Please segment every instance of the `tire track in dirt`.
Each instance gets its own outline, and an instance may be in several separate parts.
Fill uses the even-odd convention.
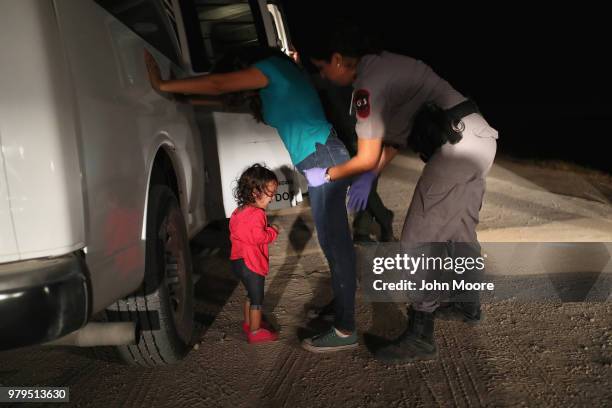
[[[523,338],[520,332],[515,331],[511,333],[500,331],[482,334],[482,342],[468,352],[476,354],[474,358],[466,359],[464,350],[455,360],[462,363],[468,371],[470,365],[478,367],[483,375],[479,378],[473,378],[473,383],[477,390],[480,379],[484,381],[484,387],[479,394],[486,396],[480,403],[487,406],[494,397],[497,405],[500,397],[523,398],[529,398],[530,404],[544,404],[548,406],[563,406],[567,404],[557,393],[560,389],[559,384],[567,385],[565,373],[559,373],[561,366],[555,367],[535,353],[530,347],[518,344],[513,337]],[[462,341],[454,334],[447,334],[446,339],[447,343]],[[464,331],[466,340],[473,341],[474,336],[470,335],[471,331]],[[500,383],[511,384],[511,388],[500,387]],[[571,394],[568,389],[564,389],[564,394]],[[470,370],[472,374],[478,371]],[[485,327],[491,322],[486,322]]]
[[[265,406],[276,407],[285,407],[288,399],[291,395],[291,391],[296,379],[303,371],[305,365],[309,359],[304,353],[290,347],[277,358],[270,375],[266,380],[259,403]]]
[[[57,377],[45,381],[45,386],[52,387],[73,387],[78,385],[80,387],[82,379],[87,378],[93,374],[97,374],[98,368],[96,361],[88,361],[82,366],[72,368],[65,370],[63,374]]]
[[[487,383],[487,390],[492,393],[498,394],[505,391],[499,388],[501,382],[511,385],[513,394],[519,396],[534,396],[534,384],[525,381],[530,378],[531,364],[527,364],[529,360],[524,360],[520,354],[516,352],[507,340],[505,335],[499,335],[490,341],[494,346],[489,350],[487,350],[491,360],[495,360],[494,371],[489,377]],[[550,392],[549,387],[544,390],[539,390],[540,395]],[[563,406],[563,404],[552,405],[555,406]],[[520,380],[512,380],[515,378],[520,378]]]
[[[70,402],[76,405],[85,404],[90,404],[94,406],[105,406],[116,405],[122,394],[127,387],[123,387],[118,390],[116,386],[117,378],[109,375],[107,367],[101,366],[100,361],[93,361],[94,371],[90,374],[84,377],[79,376],[78,381],[70,387]],[[68,387],[68,384],[63,385]]]
[[[464,400],[467,406],[485,406],[487,405],[483,398],[484,390],[479,390],[478,384],[483,382],[483,376],[478,374],[482,371],[471,361],[478,361],[478,356],[474,359],[466,359],[465,356],[468,352],[463,343],[457,340],[456,331],[454,327],[450,329],[442,328],[440,337],[445,346],[444,348],[449,355],[448,361],[453,369],[457,382],[461,389]]]
[[[438,339],[438,361],[442,369],[444,382],[453,402],[452,406],[458,407],[464,405],[460,404],[461,400],[460,396],[458,394],[457,385],[453,379],[453,373],[456,373],[455,365],[452,360],[453,354],[449,351],[447,347],[440,347],[440,342]],[[463,386],[460,383],[459,386],[464,396],[466,394]],[[437,338],[439,339],[445,335],[443,334]],[[443,329],[438,332],[443,333]]]
[[[129,382],[129,386],[128,386],[123,398],[121,401],[120,406],[127,408],[135,406],[136,395],[139,393],[143,385],[143,381],[145,377],[149,379],[147,371],[143,370],[136,378],[132,378]]]
[[[18,350],[7,355],[15,356],[15,362],[10,359],[3,361],[8,366],[18,366],[20,370],[15,370],[15,374],[9,383],[4,380],[3,385],[58,387],[69,387],[69,399],[72,404],[88,397],[91,389],[87,384],[99,384],[100,362],[87,355],[83,350],[75,351],[65,347],[51,348],[44,346],[39,346],[22,353]],[[54,406],[48,403],[44,403],[40,406]],[[35,404],[27,404],[33,406],[39,406]]]
[[[0,383],[3,386],[21,386],[31,383],[29,382],[23,382],[24,369],[23,371],[18,368],[28,367],[32,366],[35,362],[38,356],[41,355],[40,350],[35,348],[33,349],[22,349],[26,353],[21,353],[14,351],[10,351],[2,354],[1,356],[3,359],[0,374]]]
[[[134,407],[150,406],[153,404],[145,404],[145,401],[152,400],[154,396],[157,392],[151,392],[154,385],[158,391],[157,383],[155,380],[156,372],[148,369],[139,373],[138,381],[130,392],[136,396],[130,401],[129,399],[125,401],[128,405]]]
[[[526,347],[522,347],[509,336],[505,338],[510,347],[517,351],[516,356],[524,363],[525,367],[530,367],[535,370],[539,378],[543,381],[545,388],[543,394],[545,394],[548,401],[547,402],[554,406],[564,406],[567,402],[559,399],[556,389],[555,384],[565,384],[565,377],[557,372],[554,367],[546,365],[545,369],[539,364],[534,364],[533,361],[538,360],[538,357]]]
[[[440,407],[443,404],[436,397],[436,393],[432,386],[431,382],[429,381],[429,377],[432,377],[427,363],[420,363],[415,366],[417,372],[424,385],[427,392],[426,393],[430,398],[425,400],[423,397],[423,392],[420,392],[419,396],[423,405],[421,406],[430,406],[435,405]],[[406,370],[406,376],[408,381],[412,380],[409,374]]]
[[[271,374],[265,383],[262,394],[264,402],[270,403],[274,402],[274,406],[283,406],[288,396],[288,392],[282,392],[290,390],[290,379],[289,374],[293,371],[299,357],[293,349],[289,349],[287,352],[282,354],[277,360]],[[278,401],[279,394],[284,397],[282,401]],[[289,389],[285,389],[287,382],[289,385]]]

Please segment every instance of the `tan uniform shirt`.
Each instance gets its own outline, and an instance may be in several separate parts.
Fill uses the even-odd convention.
[[[362,57],[357,68],[357,77],[353,84],[354,90],[351,110],[356,114],[357,121],[356,126],[357,137],[364,139],[383,138],[383,143],[405,147],[407,138],[411,131],[415,115],[424,103],[432,102],[444,109],[448,109],[467,99],[457,91],[446,81],[440,77],[426,64],[413,58],[388,52],[383,52],[378,55],[372,54]]]

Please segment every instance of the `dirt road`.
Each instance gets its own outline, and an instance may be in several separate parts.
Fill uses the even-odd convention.
[[[405,319],[404,305],[385,303],[369,303],[358,293],[357,319],[361,345],[356,351],[325,355],[314,355],[299,348],[299,340],[313,329],[304,318],[305,305],[325,303],[331,296],[328,270],[316,241],[308,208],[304,206],[276,212],[274,221],[282,225],[284,232],[271,249],[271,274],[267,280],[266,309],[271,321],[281,330],[279,342],[254,347],[247,344],[240,328],[243,291],[233,279],[223,253],[209,250],[197,258],[197,319],[202,328],[198,343],[181,365],[159,368],[126,367],[112,360],[108,354],[79,349],[35,347],[0,353],[0,385],[70,386],[71,405],[110,407],[162,407],[187,406],[210,407],[299,407],[524,406],[612,406],[612,302],[495,302],[482,305],[487,318],[476,327],[452,322],[437,322],[436,334],[439,356],[435,361],[387,366],[372,359],[370,349],[379,337],[391,338],[401,332]],[[612,207],[609,202],[612,185],[589,174],[550,169],[500,160],[488,178],[488,190],[482,211],[479,235],[482,241],[591,241],[612,242]],[[421,164],[411,156],[399,157],[380,182],[381,196],[396,213],[394,229],[398,235]]]

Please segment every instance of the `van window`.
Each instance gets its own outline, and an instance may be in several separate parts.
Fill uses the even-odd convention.
[[[172,6],[169,1],[163,0],[94,0],[96,2],[129,28],[176,64],[180,66],[178,39]]]
[[[254,15],[251,1],[246,0],[182,0],[180,4],[189,44],[192,67],[195,72],[207,72],[214,62],[226,52],[231,49],[260,45],[260,39],[265,37],[263,26],[259,21],[262,17]]]

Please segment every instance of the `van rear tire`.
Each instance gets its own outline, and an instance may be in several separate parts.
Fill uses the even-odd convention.
[[[138,344],[117,347],[118,355],[128,364],[144,366],[166,365],[176,363],[183,359],[190,349],[194,325],[194,300],[192,276],[192,263],[186,227],[178,201],[173,191],[165,185],[154,185],[150,188],[147,211],[147,218],[145,264],[145,276],[142,286],[133,294],[116,302],[109,310],[108,316],[114,320],[136,322]]]

